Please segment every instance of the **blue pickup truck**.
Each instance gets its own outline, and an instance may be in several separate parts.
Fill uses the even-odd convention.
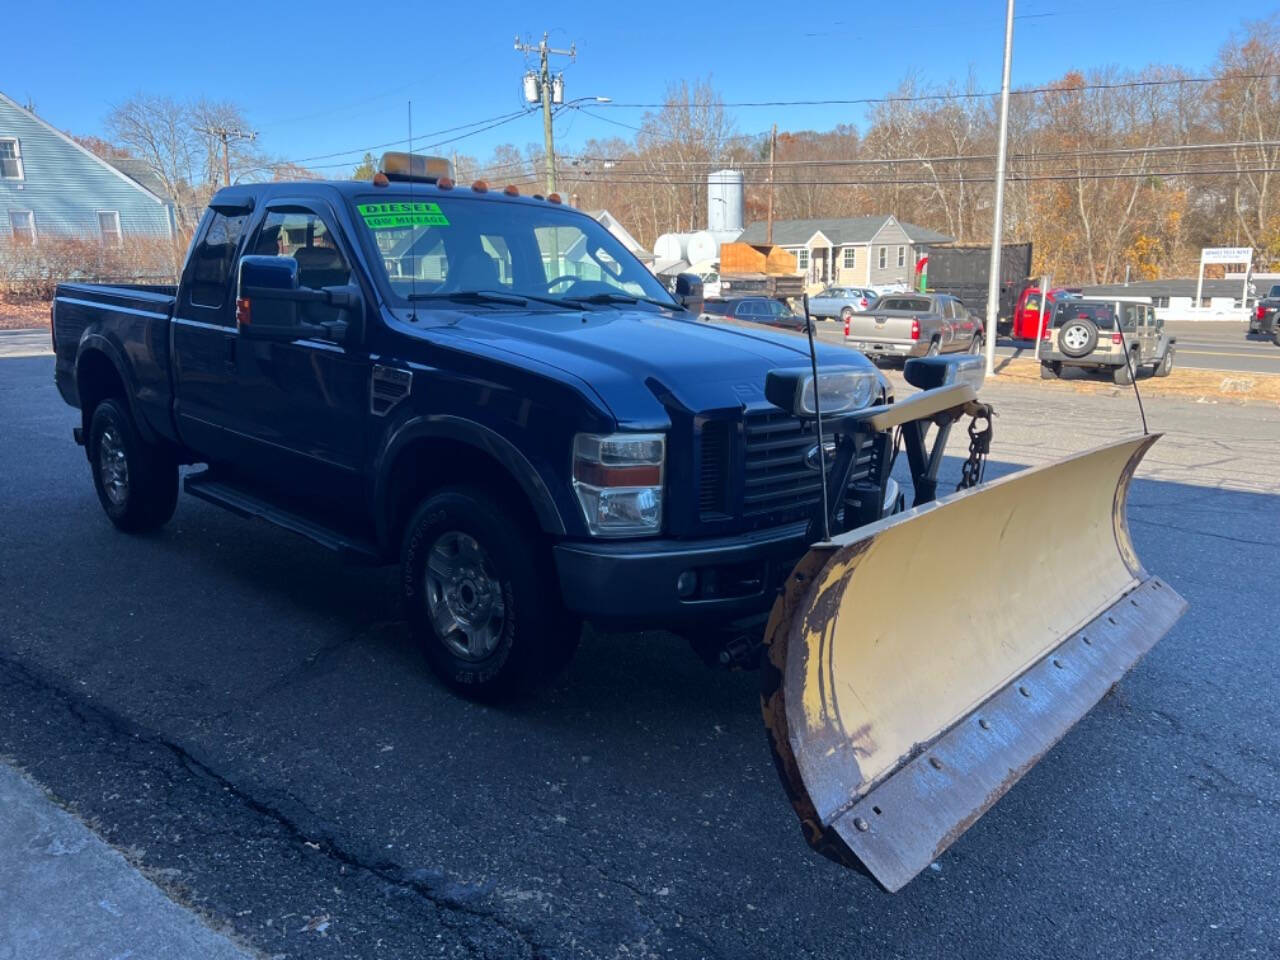
[[[113,524],[128,533],[157,529],[172,517],[180,487],[207,502],[287,528],[358,562],[401,564],[405,613],[434,667],[453,686],[478,697],[506,695],[564,664],[575,648],[583,618],[608,627],[662,626],[690,636],[726,633],[768,612],[781,582],[810,541],[832,443],[819,450],[813,422],[765,398],[769,372],[811,368],[805,337],[701,324],[684,308],[701,297],[697,277],[681,277],[673,297],[599,222],[551,197],[454,184],[445,171],[398,170],[390,161],[371,181],[252,184],[218,190],[199,225],[176,287],[61,284],[52,311],[57,384],[63,398],[82,414],[74,435],[85,447],[100,503]],[[832,414],[893,403],[889,384],[863,355],[842,347],[819,347],[819,391]],[[861,434],[845,487],[875,498],[864,519],[874,519],[900,499],[888,473],[888,426]]]

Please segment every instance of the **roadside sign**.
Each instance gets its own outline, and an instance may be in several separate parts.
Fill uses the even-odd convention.
[[[1224,247],[1220,248],[1202,248],[1199,267],[1195,300],[1192,309],[1201,307],[1204,271],[1205,264],[1243,264],[1245,268],[1242,275],[1242,284],[1241,305],[1243,306],[1248,296],[1248,279],[1252,266],[1253,248]]]

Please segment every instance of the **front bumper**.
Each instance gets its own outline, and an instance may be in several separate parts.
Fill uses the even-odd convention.
[[[726,622],[754,617],[768,612],[784,580],[809,548],[807,520],[778,527],[724,538],[690,541],[666,540],[627,542],[577,541],[559,543],[553,550],[565,607],[597,623],[638,627],[675,627],[705,621]],[[905,508],[898,482],[887,479],[882,510],[885,516]],[[682,595],[676,583],[686,571],[694,574],[696,586],[692,592]]]
[[[564,602],[569,609],[593,621],[634,626],[670,626],[705,620],[733,620],[765,613],[772,605],[778,586],[808,548],[807,522],[713,540],[682,541],[668,540],[630,542],[562,542],[553,548]],[[695,577],[695,588],[682,597],[676,582],[687,571]]]
[[[903,358],[926,356],[929,348],[929,343],[925,341],[902,342],[898,341],[877,341],[847,337],[844,344],[869,356],[889,356]]]

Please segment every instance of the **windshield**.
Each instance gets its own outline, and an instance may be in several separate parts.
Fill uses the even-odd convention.
[[[430,201],[408,200],[407,194],[362,196],[356,199],[356,214],[374,243],[387,284],[394,295],[409,301],[486,293],[578,306],[575,302],[587,298],[606,303],[657,301],[664,306],[676,306],[659,281],[601,224],[572,210],[550,204],[532,204],[491,199],[451,197],[432,194]]]

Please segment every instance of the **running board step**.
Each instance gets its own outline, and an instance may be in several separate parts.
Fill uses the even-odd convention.
[[[264,520],[276,526],[302,536],[321,546],[337,553],[344,562],[365,565],[381,564],[383,560],[373,543],[324,525],[225,481],[213,477],[206,471],[184,477],[184,488],[187,493],[244,517]]]

